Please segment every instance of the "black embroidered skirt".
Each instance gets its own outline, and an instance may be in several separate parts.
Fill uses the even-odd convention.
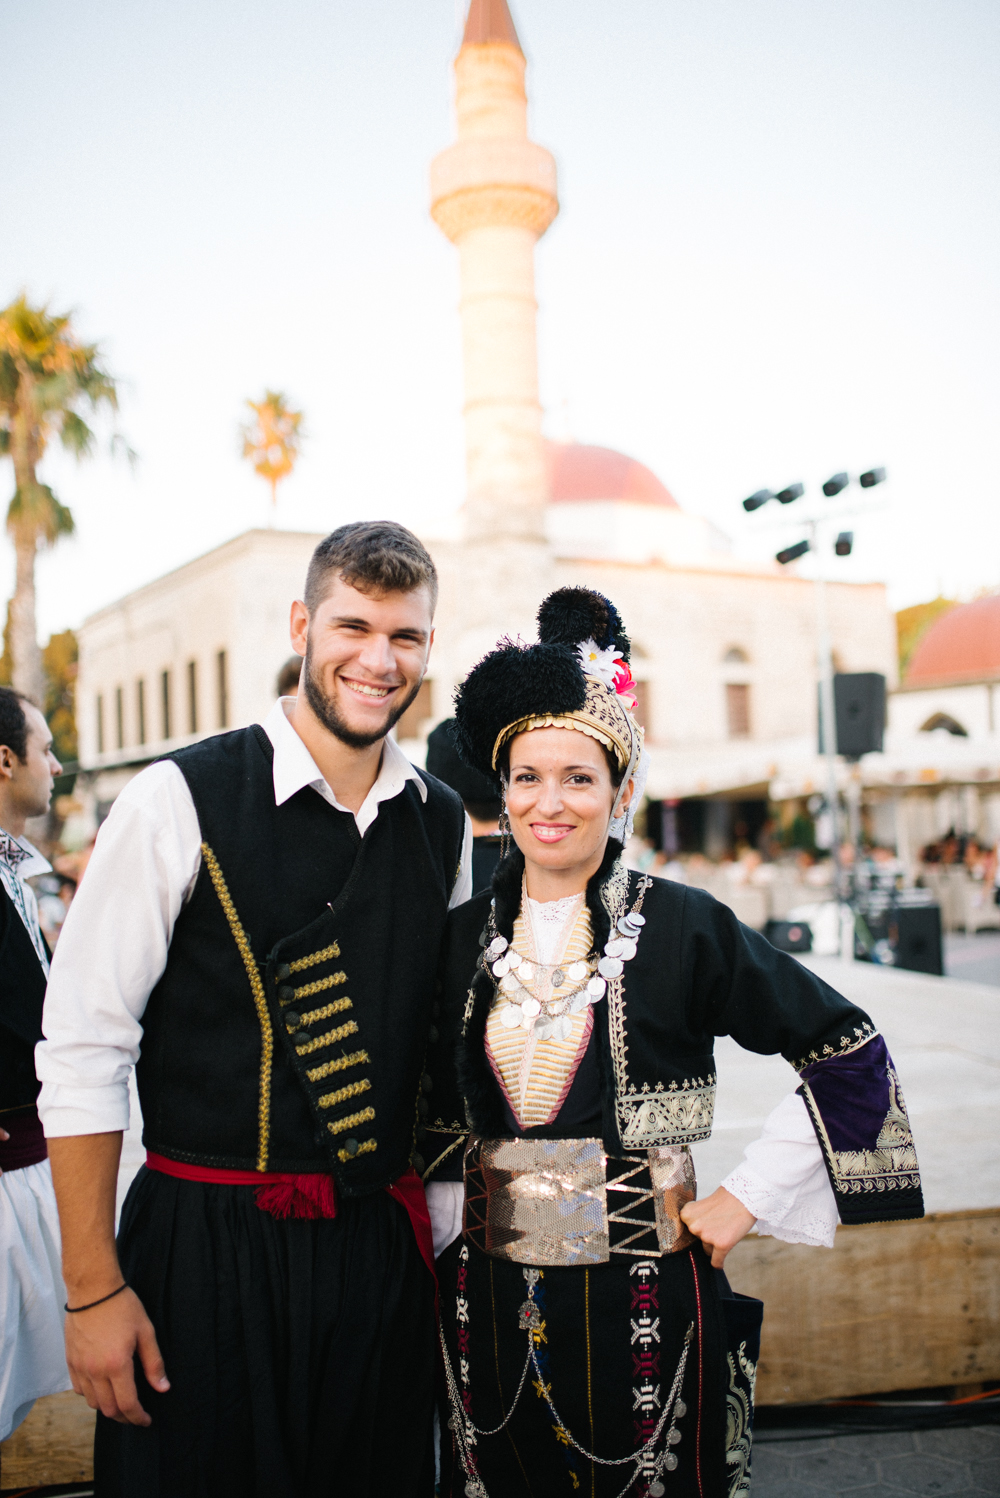
[[[335,1220],[276,1220],[255,1205],[254,1188],[185,1182],[143,1168],[135,1180],[123,1209],[119,1241],[122,1269],[152,1318],[172,1388],[166,1395],[154,1394],[139,1374],[140,1398],[153,1420],[151,1428],[123,1426],[99,1416],[95,1448],[95,1498],[385,1498],[429,1498],[433,1491],[432,1415],[435,1356],[433,1282],[418,1251],[407,1215],[385,1192],[341,1201]]]
[[[686,1411],[676,1424],[681,1440],[670,1448],[678,1464],[660,1478],[668,1498],[730,1498],[748,1492],[753,1369],[758,1355],[761,1305],[739,1297],[727,1301],[724,1277],[714,1273],[700,1244],[684,1253],[642,1260],[613,1257],[607,1265],[544,1269],[534,1291],[541,1315],[537,1348],[541,1380],[532,1365],[512,1418],[499,1434],[479,1436],[473,1448],[475,1465],[489,1498],[615,1498],[627,1488],[627,1498],[645,1498],[650,1482],[648,1467],[636,1475],[635,1464],[606,1466],[590,1461],[561,1435],[539,1385],[544,1382],[563,1426],[584,1450],[602,1458],[621,1458],[641,1448],[655,1430],[671,1388],[689,1326],[693,1335],[680,1394]],[[473,1423],[482,1430],[497,1428],[512,1406],[529,1347],[517,1316],[528,1290],[522,1266],[489,1256],[459,1239],[438,1260],[441,1320],[459,1400],[467,1397]],[[447,1420],[452,1412],[442,1400],[442,1498],[462,1498],[467,1480]],[[661,1453],[670,1423],[669,1416],[654,1451]]]

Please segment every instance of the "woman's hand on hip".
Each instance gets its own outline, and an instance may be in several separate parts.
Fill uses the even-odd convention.
[[[728,1254],[755,1224],[756,1218],[738,1199],[723,1187],[719,1187],[707,1198],[690,1202],[681,1209],[680,1217],[692,1234],[701,1240],[706,1252],[710,1254],[712,1267],[721,1269]]]

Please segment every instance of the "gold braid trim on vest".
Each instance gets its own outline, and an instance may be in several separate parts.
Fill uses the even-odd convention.
[[[220,866],[214,852],[206,842],[202,842],[201,849],[214,888],[219,899],[247,973],[261,1029],[262,1043],[259,1080],[257,1172],[266,1172],[268,1159],[273,1038],[263,983],[249,943],[237,913]]]

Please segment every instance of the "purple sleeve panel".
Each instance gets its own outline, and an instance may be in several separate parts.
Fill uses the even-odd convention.
[[[799,1091],[805,1101],[822,1148],[842,1223],[851,1224],[923,1217],[923,1202],[918,1164],[906,1109],[896,1073],[882,1036],[876,1035],[855,1048],[802,1067]]]

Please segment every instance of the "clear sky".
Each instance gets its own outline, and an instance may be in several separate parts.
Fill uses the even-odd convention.
[[[798,537],[746,521],[739,502],[751,490],[885,463],[887,509],[854,521],[856,552],[835,575],[888,580],[894,605],[1000,585],[998,462],[1000,6],[989,0],[511,0],[529,65],[532,135],[557,155],[562,212],[537,251],[541,378],[549,432],[617,447],[650,464],[685,508],[706,515],[759,555]],[[268,516],[267,488],[240,459],[236,431],[244,399],[276,385],[305,410],[309,437],[298,471],[280,493],[278,525],[324,531],[349,518],[390,514],[428,535],[444,533],[461,499],[463,474],[456,253],[427,217],[427,163],[451,139],[450,66],[462,23],[457,0],[174,0],[158,7],[141,0],[0,0],[4,74],[0,108],[0,301],[20,290],[76,310],[83,335],[100,340],[125,389],[120,422],[140,462],[46,460],[43,475],[74,510],[80,532],[39,564],[42,637]],[[11,590],[12,556],[0,545],[0,587]]]

